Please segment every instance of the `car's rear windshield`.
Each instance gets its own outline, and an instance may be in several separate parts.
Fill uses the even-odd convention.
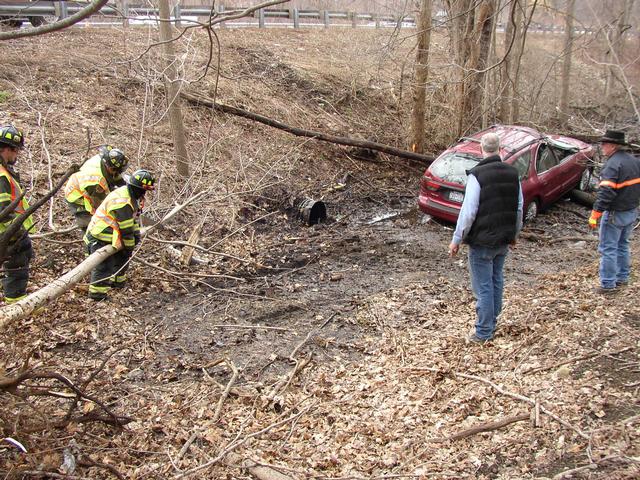
[[[443,155],[433,162],[430,168],[431,173],[444,181],[466,185],[467,179],[467,171],[477,165],[481,158],[468,154],[463,154],[454,152]]]

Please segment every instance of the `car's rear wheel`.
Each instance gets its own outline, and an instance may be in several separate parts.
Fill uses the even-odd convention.
[[[591,189],[590,185],[591,183],[592,173],[590,169],[585,169],[582,174],[578,185],[578,189],[584,192],[588,191]]]
[[[593,172],[589,169],[585,169],[578,184],[576,189],[572,190],[570,194],[571,199],[580,204],[591,207],[595,201],[596,197],[594,182]]]
[[[539,210],[539,208],[538,201],[534,199],[528,204],[524,217],[524,223],[528,223],[532,221],[537,217]]]

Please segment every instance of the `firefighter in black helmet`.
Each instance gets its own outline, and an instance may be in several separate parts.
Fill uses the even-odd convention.
[[[10,238],[7,251],[8,258],[0,259],[3,263],[4,277],[2,281],[5,302],[9,304],[20,300],[25,297],[29,276],[29,262],[33,256],[33,251],[29,233],[33,227],[33,218],[29,215],[22,223],[20,230]],[[13,171],[13,167],[17,161],[19,153],[24,147],[25,138],[23,132],[12,125],[0,126],[0,212],[21,196],[22,192],[18,175]],[[4,233],[20,214],[24,213],[30,207],[24,196],[17,204],[14,210],[0,221],[0,234]]]
[[[97,208],[110,192],[125,183],[122,177],[122,173],[128,164],[128,159],[122,150],[106,145],[99,147],[98,153],[86,161],[82,166],[79,171],[72,175],[66,183],[64,192],[67,203],[75,218],[78,225],[84,232]]]
[[[119,250],[92,271],[89,292],[89,297],[95,300],[105,299],[110,288],[123,288],[125,284],[128,262],[135,245],[139,242],[140,234],[139,215],[145,194],[149,191],[154,190],[156,181],[154,176],[147,170],[142,169],[136,171],[126,179],[126,185],[118,188],[108,195],[95,212],[87,229],[84,239],[90,254],[107,245],[111,245]]]

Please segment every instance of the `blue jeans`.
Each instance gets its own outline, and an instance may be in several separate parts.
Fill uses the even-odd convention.
[[[477,337],[487,340],[492,338],[496,327],[497,318],[501,311],[504,281],[503,269],[509,246],[505,245],[500,247],[491,248],[487,247],[470,246],[468,258],[472,288],[476,301],[477,320],[475,325]]]
[[[625,211],[607,211],[602,215],[599,236],[599,253],[601,254],[599,274],[601,287],[606,288],[615,288],[617,283],[628,282],[630,270],[630,250],[629,243],[634,224],[638,217],[638,208]]]

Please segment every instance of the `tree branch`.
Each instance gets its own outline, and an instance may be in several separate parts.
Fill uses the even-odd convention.
[[[14,31],[0,32],[0,41],[29,37],[45,34],[64,29],[75,24],[99,11],[104,6],[108,3],[108,0],[94,0],[89,5],[73,15],[62,20],[49,24],[34,28]]]
[[[331,135],[309,130],[294,127],[258,114],[239,108],[219,103],[211,99],[198,95],[182,91],[181,96],[191,103],[208,107],[215,110],[249,119],[277,129],[283,130],[296,136],[311,138],[322,141],[337,144],[356,147],[378,151],[395,156],[419,161],[428,164],[434,160],[433,156],[425,155],[412,152],[379,143]]]

